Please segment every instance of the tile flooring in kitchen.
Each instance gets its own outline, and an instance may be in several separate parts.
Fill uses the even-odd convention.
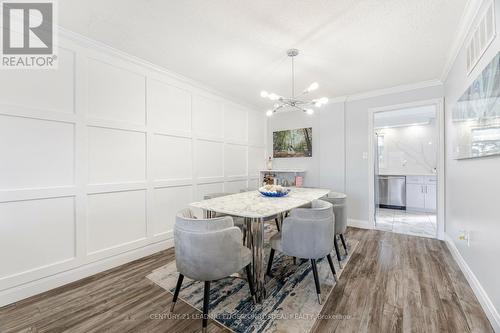
[[[376,215],[376,226],[377,230],[390,231],[397,233],[428,237],[436,237],[437,231],[437,221],[435,213],[416,212],[401,210],[378,208]]]

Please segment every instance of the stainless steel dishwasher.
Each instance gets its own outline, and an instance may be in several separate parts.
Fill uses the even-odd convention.
[[[378,175],[379,201],[379,205],[381,208],[402,209],[406,209],[406,177],[404,176]]]

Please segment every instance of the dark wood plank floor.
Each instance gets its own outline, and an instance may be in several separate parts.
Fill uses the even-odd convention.
[[[347,235],[360,241],[334,290],[326,302],[322,312],[323,318],[316,322],[313,332],[494,332],[466,280],[443,242],[430,239],[379,231],[350,228]],[[144,277],[153,270],[174,259],[174,252],[170,249],[16,303],[0,309],[0,332],[170,332],[200,332],[199,312],[181,301],[177,304],[175,313],[186,315],[191,319],[171,319],[161,315],[167,314],[172,299],[171,295]],[[209,323],[209,332],[229,332],[214,322]]]

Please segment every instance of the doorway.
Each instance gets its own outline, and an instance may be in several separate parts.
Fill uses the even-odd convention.
[[[374,227],[379,230],[425,237],[442,238],[444,230],[442,214],[444,201],[442,197],[443,171],[443,143],[442,100],[433,100],[370,110],[370,169],[371,196],[370,215]]]

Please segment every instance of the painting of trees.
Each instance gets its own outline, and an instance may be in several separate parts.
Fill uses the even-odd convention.
[[[312,129],[310,126],[309,128],[295,129],[273,132],[273,157],[276,158],[299,157],[312,157]]]

